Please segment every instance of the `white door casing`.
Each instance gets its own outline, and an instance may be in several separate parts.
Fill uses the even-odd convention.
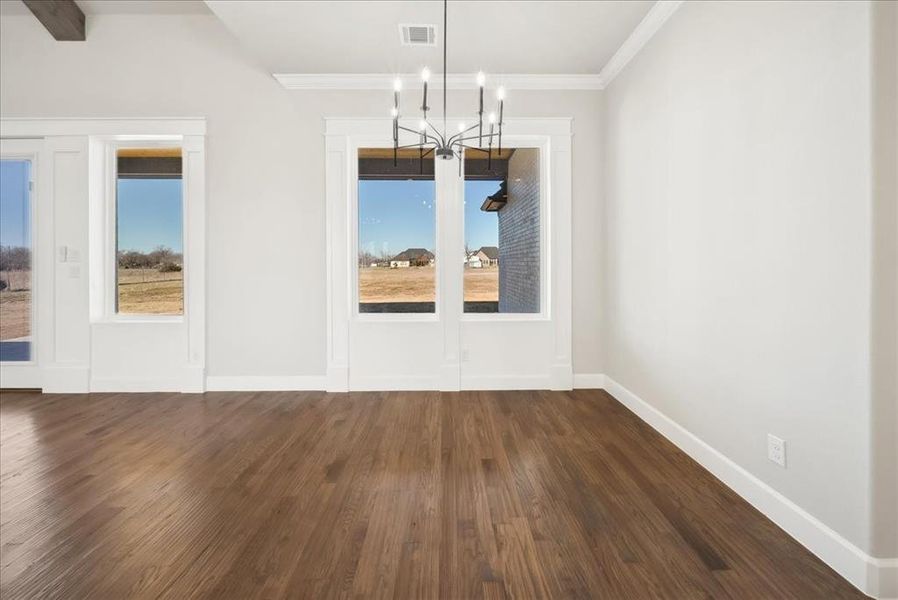
[[[0,362],[0,387],[11,388],[42,388],[40,365],[43,361],[40,352],[47,346],[40,338],[50,331],[40,326],[41,317],[40,312],[42,294],[50,293],[52,289],[52,281],[48,282],[45,276],[48,272],[47,259],[51,259],[53,250],[52,243],[47,244],[48,216],[44,188],[45,177],[42,170],[45,166],[42,157],[44,146],[43,139],[2,139],[0,143],[0,158],[26,160],[30,161],[30,197],[29,202],[30,218],[31,282],[30,332],[31,344],[29,361]]]

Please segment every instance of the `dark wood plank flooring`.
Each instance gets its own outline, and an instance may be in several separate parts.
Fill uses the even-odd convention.
[[[823,599],[864,597],[854,588],[603,391],[569,392],[357,393],[261,393],[48,395],[3,392],[0,402],[0,592],[4,600],[31,598],[394,598],[782,598]]]

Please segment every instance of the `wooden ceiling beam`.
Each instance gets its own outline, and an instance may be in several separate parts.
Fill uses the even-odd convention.
[[[74,0],[23,0],[24,3],[57,41],[86,41],[85,16]]]

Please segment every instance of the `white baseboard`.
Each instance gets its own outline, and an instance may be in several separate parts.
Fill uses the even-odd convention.
[[[567,362],[565,363],[558,363],[551,365],[549,372],[549,378],[548,389],[556,391],[567,391],[573,389],[573,371],[571,363]]]
[[[184,372],[182,384],[181,392],[186,393],[202,393],[206,391],[206,385],[205,368],[198,366],[189,366],[184,368]]]
[[[90,370],[89,366],[71,366],[52,365],[41,368],[41,388],[44,393],[85,393],[89,392]]]
[[[131,393],[162,392],[201,393],[205,391],[205,381],[204,368],[197,366],[187,366],[173,371],[162,376],[154,374],[131,376],[105,376],[101,374],[94,374],[90,377],[89,388],[90,392],[103,393]]]
[[[206,376],[206,391],[323,391],[326,386],[326,376],[309,375],[311,376]]]
[[[573,389],[604,389],[605,385],[605,377],[603,374],[595,373],[575,373],[573,376]]]
[[[137,393],[160,392],[183,392],[184,382],[179,378],[171,378],[119,377],[112,378],[98,377],[91,377],[89,391],[93,393]]]
[[[605,389],[620,402],[718,478],[861,591],[876,598],[894,598],[898,593],[898,559],[879,559],[872,557],[771,487],[615,381],[610,376],[605,376]]]
[[[325,380],[325,391],[332,393],[341,393],[349,391],[349,373],[348,366],[344,364],[328,365]]]
[[[878,590],[877,594],[870,594],[883,600],[894,600],[898,599],[898,558],[890,559],[874,559],[868,564],[868,581],[870,589]]]
[[[0,367],[0,388],[7,389],[42,389],[42,384],[41,369],[35,364],[18,365],[12,364],[2,364]]]
[[[354,391],[431,391],[440,389],[440,377],[427,375],[421,376],[384,376],[374,375],[370,376],[360,375],[349,375],[349,390]]]
[[[495,390],[546,390],[551,389],[552,377],[547,375],[512,375],[504,376],[500,375],[472,376],[466,376],[462,375],[460,381],[461,390],[480,390],[484,391]]]

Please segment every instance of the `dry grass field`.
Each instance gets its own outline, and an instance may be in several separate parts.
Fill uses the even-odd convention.
[[[129,314],[181,314],[183,310],[183,272],[161,273],[154,269],[120,269],[119,274],[119,312]],[[435,269],[431,267],[411,267],[402,269],[376,268],[362,268],[359,273],[360,283],[360,301],[366,303],[393,302],[434,302]],[[29,287],[30,278],[23,273],[13,273],[12,290],[0,290],[0,339],[7,340],[30,335],[30,307],[31,295]],[[478,269],[464,269],[464,300],[470,302],[498,302],[498,267]]]
[[[464,271],[464,301],[469,302],[498,302],[499,298],[499,266],[476,269],[467,267]]]
[[[361,303],[402,302],[435,302],[435,267],[414,267],[393,269],[380,267],[376,268],[359,268],[359,294]],[[464,269],[464,301],[498,301],[498,267],[478,269]]]
[[[119,269],[119,290],[118,307],[119,313],[144,314],[181,314],[183,310],[183,272],[160,272],[155,269]]]
[[[183,289],[181,272],[160,273],[155,269],[120,269],[119,274],[119,312],[129,314],[181,314],[183,310]],[[0,340],[9,340],[28,336],[31,332],[31,305],[30,272],[12,272],[11,277],[11,287],[0,291]],[[3,279],[7,280],[7,274],[3,273]]]
[[[9,284],[7,288],[0,291],[0,340],[9,340],[28,336],[31,332],[31,276],[30,271],[2,272],[2,279]]]

